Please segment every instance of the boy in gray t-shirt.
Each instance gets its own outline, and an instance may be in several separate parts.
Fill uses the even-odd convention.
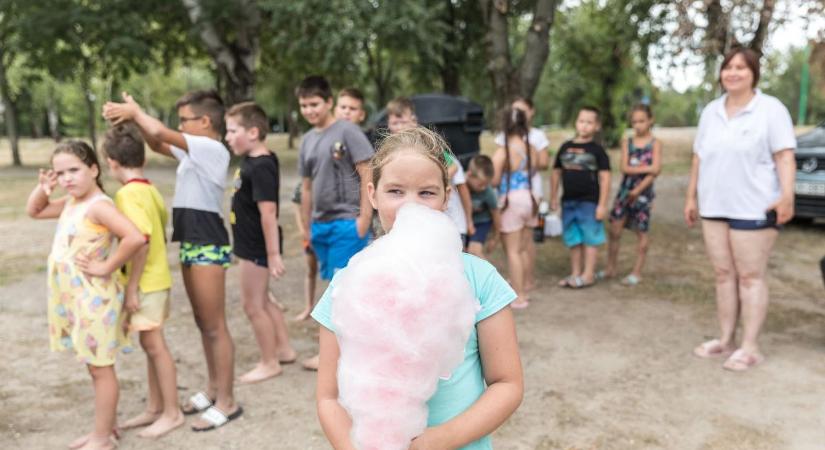
[[[329,84],[323,77],[311,76],[303,80],[296,90],[302,115],[314,127],[304,136],[300,150],[298,168],[302,178],[301,193],[302,220],[309,235],[303,237],[310,242],[319,262],[321,278],[329,281],[336,271],[346,266],[350,258],[368,244],[372,211],[366,193],[369,171],[369,161],[375,152],[363,132],[355,125],[347,121],[336,120],[332,114],[333,98]]]

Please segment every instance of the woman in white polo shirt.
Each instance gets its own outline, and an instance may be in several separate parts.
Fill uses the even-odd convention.
[[[737,48],[726,54],[720,72],[720,83],[726,94],[707,105],[702,112],[694,144],[694,154],[684,213],[688,227],[693,226],[700,216],[706,249],[716,275],[717,314],[720,324],[720,338],[705,342],[694,349],[694,355],[705,358],[729,356],[722,367],[736,371],[745,371],[764,360],[756,341],[766,316],[768,301],[766,271],[769,254],[778,234],[778,227],[793,217],[795,164],[793,152],[796,142],[791,117],[786,108],[774,97],[761,93],[756,87],[759,77],[759,55],[751,49]],[[737,347],[735,333],[740,316],[743,324],[742,344]]]

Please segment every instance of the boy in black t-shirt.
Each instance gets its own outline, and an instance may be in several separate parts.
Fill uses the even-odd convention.
[[[559,204],[558,190],[560,180],[563,187],[562,204],[563,241],[570,250],[571,274],[559,282],[560,287],[581,288],[593,285],[595,281],[595,268],[598,255],[598,247],[606,242],[603,221],[607,213],[607,202],[610,186],[610,170],[609,159],[603,147],[592,140],[600,128],[600,114],[597,108],[584,107],[579,110],[576,122],[576,137],[562,145],[556,157],[551,178],[551,209],[558,210]]]
[[[240,260],[241,294],[244,310],[252,325],[262,358],[256,367],[239,377],[239,382],[245,384],[258,382],[278,375],[282,372],[281,363],[293,362],[297,355],[290,345],[286,326],[282,312],[268,297],[268,283],[270,275],[278,280],[286,271],[281,257],[282,249],[282,233],[278,224],[279,178],[278,158],[267,149],[264,143],[269,122],[264,111],[252,101],[235,105],[226,114],[226,140],[233,152],[244,158],[235,174],[230,221],[233,233],[234,253]]]

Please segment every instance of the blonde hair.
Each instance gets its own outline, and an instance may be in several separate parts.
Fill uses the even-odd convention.
[[[380,142],[376,153],[371,161],[372,181],[374,186],[377,186],[381,177],[383,167],[390,162],[395,155],[402,151],[410,151],[420,155],[431,161],[439,167],[441,173],[445,191],[450,182],[447,168],[448,164],[448,156],[452,154],[446,142],[439,134],[424,127],[418,126],[402,131],[387,135]]]

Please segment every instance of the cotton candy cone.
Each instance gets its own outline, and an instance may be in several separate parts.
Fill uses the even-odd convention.
[[[407,450],[411,440],[423,432],[427,422],[427,402],[436,391],[439,377],[447,378],[464,359],[464,348],[471,332],[479,306],[464,272],[460,234],[452,221],[443,213],[420,205],[409,203],[399,209],[392,230],[351,259],[347,267],[337,276],[332,295],[332,319],[340,349],[338,367],[339,401],[353,420],[352,441],[361,450]]]

